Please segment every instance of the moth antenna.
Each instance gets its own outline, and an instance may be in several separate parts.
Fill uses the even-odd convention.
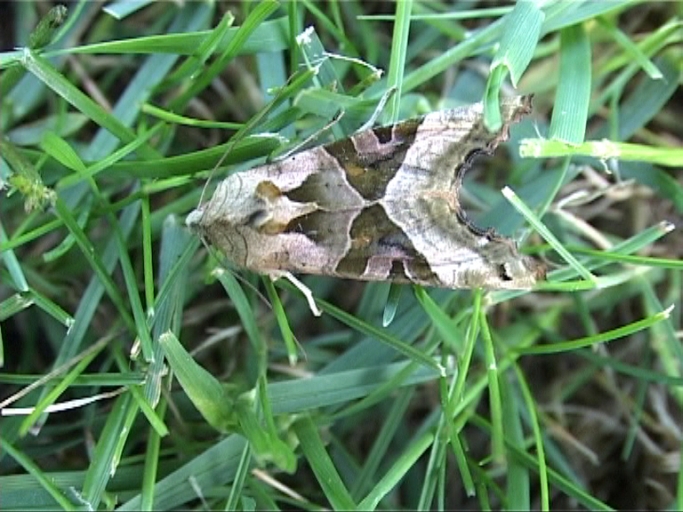
[[[242,276],[236,273],[233,273],[234,277],[253,291],[261,302],[269,309],[272,311],[272,305],[268,300],[252,283],[247,280]]]
[[[272,310],[272,306],[265,296],[251,283],[238,273],[234,272],[230,269],[230,265],[228,261],[223,257],[218,257],[218,254],[211,248],[207,244],[202,236],[202,242],[207,249],[210,254],[213,254],[220,263],[222,268],[227,271],[231,272],[234,277],[240,282],[254,292],[258,298],[268,309]]]
[[[375,110],[371,116],[356,132],[357,133],[362,132],[366,130],[371,129],[374,125],[384,109],[387,103],[391,98],[397,90],[397,86],[392,86],[383,94],[378,103]]]
[[[267,299],[255,286],[245,279],[239,274],[231,270],[229,263],[223,256],[212,248],[207,242],[204,236],[200,236],[200,240],[209,254],[213,256],[220,264],[222,269],[231,272],[236,279],[256,293],[257,296],[268,308],[272,310],[272,306]]]
[[[324,126],[308,137],[303,141],[281,155],[278,155],[274,160],[282,160],[287,158],[293,154],[298,152],[322,134],[330,129],[341,120],[344,115],[344,110],[339,110],[331,120]]]
[[[211,180],[216,170],[224,161],[227,156],[239,140],[240,140],[257,124],[265,117],[279,104],[278,97],[275,97],[263,108],[257,113],[235,133],[228,144],[224,153],[211,171],[209,176],[203,188],[199,204],[201,207],[209,183]],[[289,77],[285,85],[292,83],[293,77]]]

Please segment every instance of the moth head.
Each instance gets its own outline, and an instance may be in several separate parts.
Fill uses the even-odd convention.
[[[197,233],[201,231],[201,222],[204,214],[204,210],[200,207],[190,212],[186,218],[186,226],[193,232]]]

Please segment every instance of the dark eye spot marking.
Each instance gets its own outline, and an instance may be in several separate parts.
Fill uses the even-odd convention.
[[[501,281],[511,281],[513,280],[511,276],[509,274],[506,268],[505,264],[502,264],[498,266],[498,277],[499,277]]]

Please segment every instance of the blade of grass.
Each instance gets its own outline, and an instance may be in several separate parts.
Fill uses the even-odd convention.
[[[521,213],[524,217],[545,240],[548,241],[555,251],[563,257],[579,275],[588,281],[595,284],[595,278],[564,246],[540,220],[519,198],[512,189],[506,186],[502,191],[503,195],[506,197],[519,213]]]
[[[317,480],[326,498],[334,510],[355,510],[357,507],[328,454],[320,437],[317,426],[309,416],[305,415],[294,423],[293,429],[300,443],[301,449]]]
[[[28,456],[14,447],[11,442],[5,439],[4,436],[0,435],[0,447],[2,451],[10,455],[12,459],[36,479],[38,483],[54,500],[63,510],[77,510],[77,505],[67,498],[59,487],[54,483],[53,479],[44,472],[38,465],[34,463],[32,457]]]
[[[579,24],[563,29],[560,33],[560,73],[548,138],[558,140],[572,144],[578,144],[584,141],[591,90],[591,46],[583,25]]]
[[[434,433],[427,433],[422,436],[404,450],[398,460],[389,469],[378,483],[358,505],[359,510],[375,510],[381,501],[388,493],[392,491],[401,479],[405,477],[406,473],[412,469],[417,461],[432,444],[434,440]]]
[[[626,337],[639,331],[647,329],[659,322],[668,319],[671,311],[674,307],[670,307],[662,311],[651,316],[615,329],[604,331],[598,334],[570,341],[555,343],[551,345],[543,345],[512,350],[521,354],[548,354],[565,352],[575,350],[579,348],[591,346],[598,343],[603,343]]]

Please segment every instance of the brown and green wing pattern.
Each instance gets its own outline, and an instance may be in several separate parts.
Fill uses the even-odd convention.
[[[528,288],[544,276],[543,264],[519,254],[513,241],[470,223],[460,205],[458,196],[463,175],[475,154],[492,152],[499,142],[506,139],[510,124],[531,110],[528,96],[502,102],[504,126],[493,134],[484,128],[481,104],[436,113],[390,126],[368,130],[346,139],[298,153],[286,159],[230,176],[220,184],[209,204],[188,216],[188,224],[197,228],[237,264],[261,273],[285,271],[336,276],[364,280],[390,280],[453,288]]]

